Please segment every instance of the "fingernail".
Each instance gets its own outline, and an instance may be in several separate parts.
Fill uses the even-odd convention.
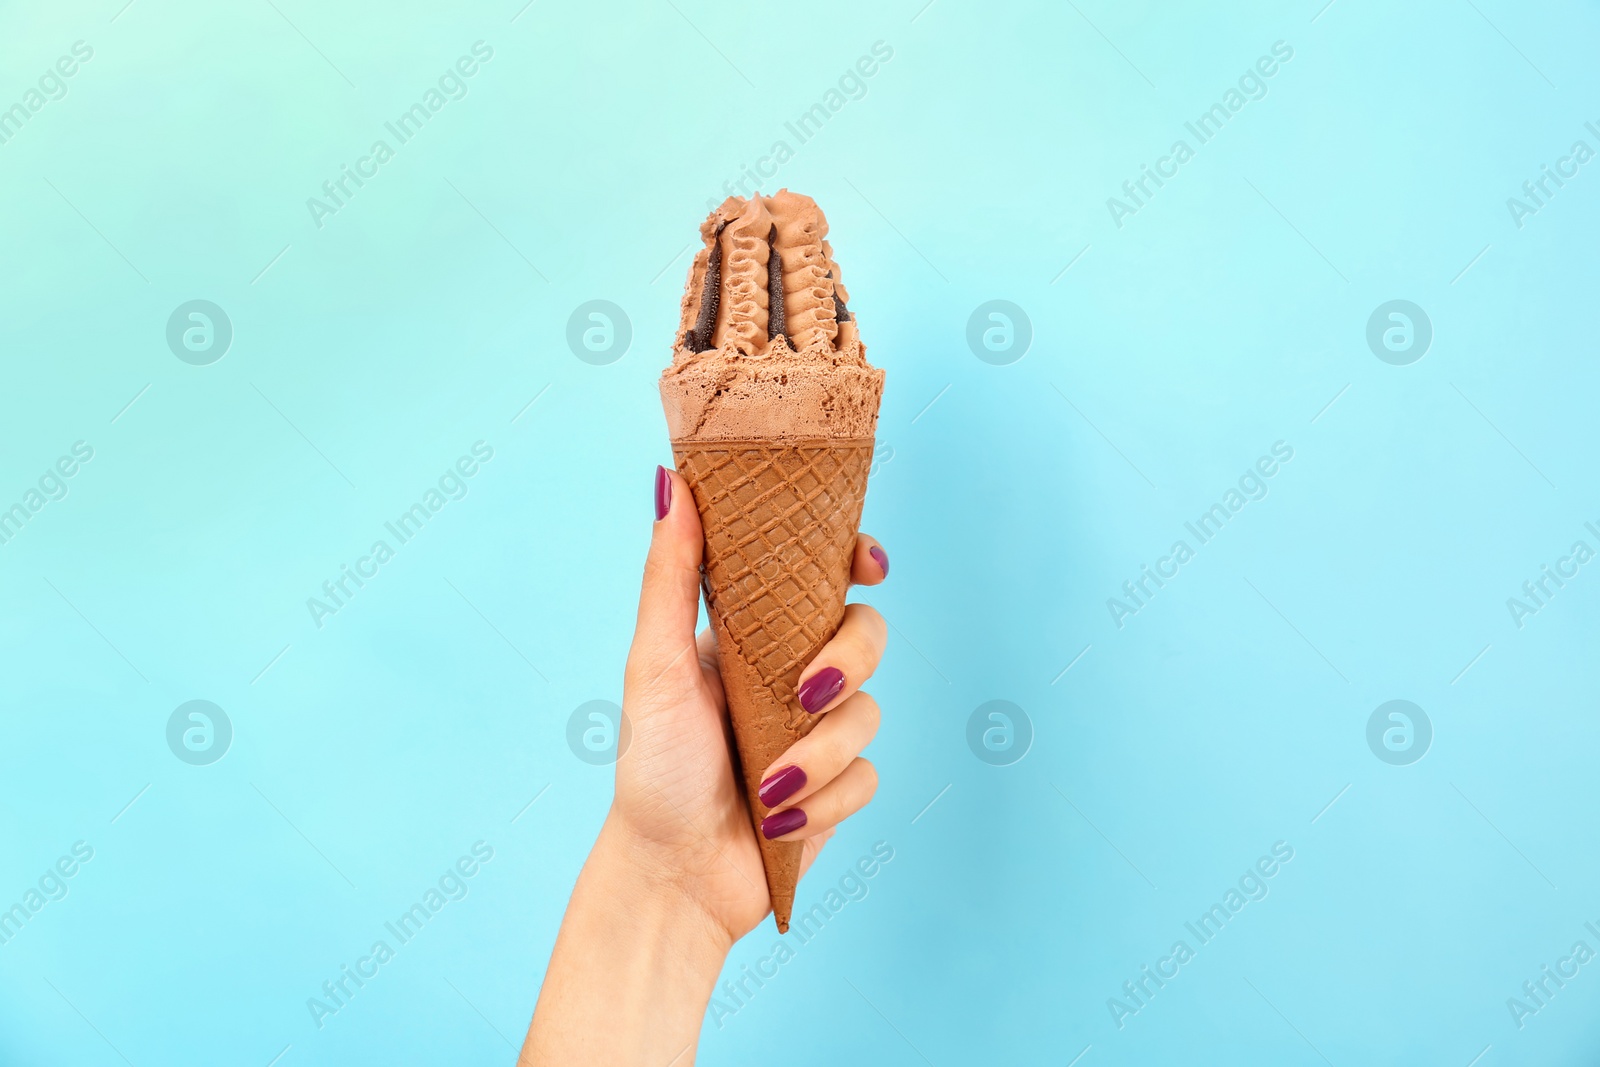
[[[658,465],[655,479],[654,496],[655,517],[658,522],[667,515],[670,509],[672,493],[672,482],[665,467]]]
[[[889,562],[886,553],[881,547],[874,546],[869,549],[869,553],[878,564],[884,576],[887,577],[889,572]]]
[[[762,823],[762,833],[765,838],[771,840],[797,830],[806,825],[807,817],[801,808],[791,808],[766,817]]]
[[[807,783],[807,777],[801,767],[790,765],[775,773],[762,782],[758,790],[760,801],[770,808],[777,806],[798,792]]]
[[[834,667],[826,667],[807,680],[798,691],[799,701],[806,712],[814,714],[818,712],[837,696],[844,687],[845,678],[841,670]]]

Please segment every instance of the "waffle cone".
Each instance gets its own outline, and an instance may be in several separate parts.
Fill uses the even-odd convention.
[[[774,915],[780,934],[788,929],[799,872],[802,842],[770,842],[760,834],[760,823],[770,811],[758,798],[760,775],[818,720],[801,708],[796,695],[801,671],[836,633],[842,620],[873,449],[871,438],[755,441],[674,441],[675,465],[690,486],[704,529],[703,591],[719,650],[719,666],[739,757],[740,771],[764,865]]]

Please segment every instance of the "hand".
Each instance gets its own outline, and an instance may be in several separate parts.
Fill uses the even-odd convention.
[[[746,801],[733,769],[732,737],[710,632],[696,636],[703,531],[686,482],[664,469],[657,478],[657,519],[646,565],[637,625],[625,672],[623,709],[632,734],[618,762],[614,803],[574,889],[549,965],[519,1064],[554,1067],[577,1063],[688,1067],[713,986],[734,941],[755,927],[770,910],[767,884]],[[867,804],[876,788],[876,772],[859,754],[877,730],[878,705],[857,687],[874,672],[885,646],[885,623],[871,607],[849,604],[840,630],[801,674],[801,705],[824,718],[763,774],[763,797],[776,809],[764,823],[771,836],[804,840],[803,872],[838,823]],[[859,537],[850,575],[856,584],[875,585],[887,576],[888,558],[872,538]]]
[[[687,485],[678,474],[663,469],[658,478],[658,518],[646,564],[635,636],[625,671],[623,711],[631,727],[631,742],[617,764],[616,793],[607,827],[625,842],[654,885],[671,887],[693,901],[734,941],[756,926],[770,910],[766,881],[743,790],[734,772],[729,721],[717,668],[715,636],[709,629],[695,636],[704,534]],[[863,807],[876,791],[876,771],[859,753],[874,738],[879,722],[879,706],[858,687],[875,671],[884,649],[887,627],[876,609],[851,603],[839,631],[800,675],[802,702],[810,696],[821,719],[812,732],[762,772],[763,799],[779,809],[765,819],[762,830],[774,838],[805,841],[802,874],[840,822]],[[876,585],[887,576],[887,556],[874,539],[859,537],[850,575],[854,584]]]

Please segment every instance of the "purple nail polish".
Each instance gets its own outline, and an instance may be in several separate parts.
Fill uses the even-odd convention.
[[[767,817],[762,823],[762,833],[765,838],[771,840],[797,830],[805,826],[807,821],[804,811],[799,808],[791,808]]]
[[[672,483],[666,469],[658,465],[655,481],[654,496],[655,517],[658,522],[667,515],[670,509],[672,494]]]
[[[834,667],[826,667],[811,677],[799,687],[798,696],[800,702],[805,711],[814,714],[821,710],[841,692],[846,681],[842,671]]]
[[[761,783],[758,792],[761,802],[770,808],[775,807],[791,797],[806,785],[807,777],[800,767],[792,765],[783,768],[769,777]]]
[[[887,577],[889,572],[889,563],[887,555],[881,547],[874,546],[869,549],[869,553],[878,564],[884,576]]]

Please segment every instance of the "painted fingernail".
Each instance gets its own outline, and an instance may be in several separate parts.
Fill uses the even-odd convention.
[[[807,817],[801,808],[791,808],[766,817],[762,823],[762,833],[765,838],[771,840],[795,831],[806,825]]]
[[[658,522],[665,517],[670,509],[672,494],[672,483],[667,471],[663,466],[658,465],[655,481],[654,496],[655,517]]]
[[[869,553],[878,564],[884,576],[887,577],[889,572],[889,562],[886,553],[881,547],[874,546],[869,549]]]
[[[770,808],[775,807],[795,794],[807,783],[807,777],[800,767],[792,765],[784,768],[769,777],[761,783],[758,792],[761,802]]]
[[[841,692],[846,681],[842,671],[834,667],[826,667],[807,680],[798,690],[798,698],[805,711],[814,714],[821,710]]]

